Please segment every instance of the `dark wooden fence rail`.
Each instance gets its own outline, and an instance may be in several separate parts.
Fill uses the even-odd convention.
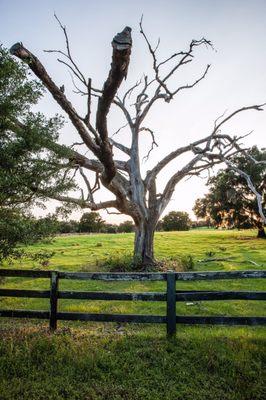
[[[167,333],[170,337],[176,333],[176,324],[204,324],[227,325],[266,325],[266,317],[236,317],[214,316],[176,316],[176,302],[185,301],[243,300],[266,300],[266,291],[218,291],[196,290],[176,290],[176,281],[222,280],[227,279],[243,279],[266,278],[266,270],[260,271],[253,270],[249,271],[211,272],[174,272],[170,271],[166,273],[94,273],[27,270],[0,269],[0,277],[11,277],[50,278],[50,290],[28,290],[0,289],[0,297],[50,298],[50,311],[37,310],[0,310],[0,317],[49,319],[51,331],[57,329],[57,320],[73,320],[107,322],[163,323],[167,325]],[[70,312],[58,312],[58,299],[110,300],[116,300],[167,301],[166,316],[156,315],[110,314],[101,314]],[[82,280],[125,281],[167,281],[167,292],[147,292],[133,293],[74,291],[59,291],[59,279]]]

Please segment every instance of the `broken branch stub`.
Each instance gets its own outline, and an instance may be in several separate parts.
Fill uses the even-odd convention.
[[[131,33],[131,28],[127,27],[115,36],[112,42],[113,51],[111,67],[108,77],[104,84],[101,97],[99,98],[96,119],[96,128],[100,136],[102,142],[100,160],[107,166],[108,176],[104,177],[110,182],[116,173],[112,155],[112,147],[109,142],[108,138],[107,117],[110,107],[119,88],[123,80],[127,75],[128,66],[130,61],[130,57],[132,44]]]

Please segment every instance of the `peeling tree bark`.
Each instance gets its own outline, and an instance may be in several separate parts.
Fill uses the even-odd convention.
[[[134,245],[134,256],[137,263],[140,260],[143,265],[149,265],[155,263],[154,252],[154,234],[156,225],[150,221],[148,222],[142,222],[140,225],[136,226],[135,238]]]

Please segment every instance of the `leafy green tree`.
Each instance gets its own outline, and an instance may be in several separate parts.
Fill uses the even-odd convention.
[[[70,152],[64,147],[56,145],[63,122],[61,117],[57,116],[48,119],[42,114],[37,112],[33,113],[31,110],[41,97],[43,92],[42,86],[32,78],[26,66],[15,61],[4,48],[0,46],[0,202],[1,206],[5,206],[28,203],[40,198],[47,198],[49,193],[63,192],[74,186],[64,174],[69,166],[69,162],[66,163],[64,172],[61,170]]]
[[[61,221],[57,221],[57,231],[60,233],[74,233],[78,232],[79,228],[79,224],[78,221],[72,220],[65,220]]]
[[[51,216],[37,219],[28,214],[24,213],[20,210],[9,208],[0,208],[0,264],[6,259],[10,257],[16,258],[20,258],[27,254],[17,245],[29,245],[44,239],[51,237],[56,233],[57,227],[56,220]]]
[[[127,233],[134,232],[134,225],[132,221],[128,220],[126,221],[125,221],[119,224],[117,232],[118,231],[120,233]]]
[[[39,222],[29,214],[30,207],[38,201],[43,200],[48,197],[41,194],[45,191],[51,193],[64,191],[74,187],[70,179],[61,171],[62,163],[65,163],[67,152],[64,147],[57,148],[55,143],[58,138],[59,130],[62,125],[62,119],[58,116],[48,119],[40,113],[31,111],[33,106],[37,104],[43,92],[43,88],[41,84],[32,79],[27,67],[15,61],[5,49],[0,44],[0,212],[1,216],[0,239],[1,246],[0,253],[1,260],[6,257],[15,249],[17,244],[22,243],[27,244],[40,239],[48,235],[54,230],[49,221],[42,218]]]
[[[190,229],[190,226],[191,222],[188,213],[179,211],[173,211],[168,214],[162,219],[162,227],[164,231],[185,231]]]
[[[104,226],[101,230],[102,233],[106,233],[115,234],[118,232],[118,226],[113,224],[104,224]]]
[[[219,171],[216,175],[209,179],[208,184],[209,192],[202,198],[196,200],[193,210],[195,214],[198,218],[203,218],[211,223],[214,223],[217,227],[236,228],[240,229],[251,228],[258,228],[258,237],[262,238],[266,237],[261,217],[259,213],[257,199],[248,186],[247,181],[233,170],[228,168]],[[266,161],[266,150],[260,150],[254,145],[248,152],[250,159],[243,155],[238,155],[233,158],[234,165],[241,170],[247,173],[250,177],[257,191],[262,187],[266,171],[265,164],[256,164],[252,159],[259,161]]]
[[[87,212],[82,215],[82,216],[79,223],[79,232],[83,232],[83,233],[87,232],[90,233],[101,232],[102,229],[104,229],[104,224],[105,222],[97,212]]]

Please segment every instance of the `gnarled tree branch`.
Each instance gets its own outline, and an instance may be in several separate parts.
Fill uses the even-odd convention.
[[[99,148],[94,142],[90,136],[85,126],[79,117],[76,111],[70,102],[65,95],[60,89],[53,81],[42,64],[41,63],[36,56],[33,55],[29,50],[24,47],[22,43],[17,43],[11,47],[10,52],[28,64],[30,68],[34,73],[41,81],[64,111],[66,112],[84,142],[87,146],[95,155],[99,154]]]
[[[96,127],[101,139],[101,153],[98,157],[106,167],[104,179],[109,183],[115,175],[116,171],[112,155],[112,148],[108,139],[107,116],[111,105],[114,99],[118,89],[122,81],[127,75],[127,71],[130,59],[132,42],[131,35],[131,28],[126,27],[123,31],[115,36],[112,43],[113,49],[112,63],[109,75],[103,87],[102,94],[98,101],[98,105],[96,117]]]

